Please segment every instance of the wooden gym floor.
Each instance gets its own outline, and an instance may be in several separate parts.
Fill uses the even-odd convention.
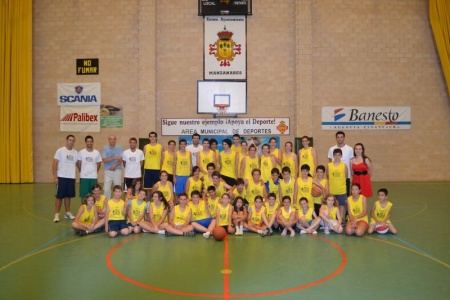
[[[229,236],[225,242],[217,242],[212,239],[205,240],[200,234],[193,238],[142,234],[110,239],[104,233],[79,237],[74,234],[68,220],[62,219],[60,223],[53,223],[54,197],[54,184],[0,184],[0,192],[3,196],[3,205],[0,211],[0,288],[3,299],[114,299],[131,297],[135,299],[197,299],[201,298],[308,299],[447,299],[450,294],[450,240],[449,236],[450,184],[446,182],[394,183],[374,183],[374,190],[385,186],[389,191],[389,199],[394,203],[392,220],[399,232],[397,236],[376,234],[359,238],[334,234],[326,235],[321,232],[316,236],[298,235],[294,238],[275,236],[262,238],[255,234],[245,233],[243,237]],[[76,214],[80,201],[72,198],[72,212]],[[374,201],[373,197],[369,202],[369,208]]]

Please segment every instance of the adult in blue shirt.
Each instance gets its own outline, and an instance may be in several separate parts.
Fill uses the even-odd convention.
[[[104,194],[106,197],[106,199],[111,199],[111,185],[122,185],[122,147],[116,144],[117,139],[115,135],[110,135],[108,138],[109,145],[103,147],[102,155],[102,159],[104,163]]]

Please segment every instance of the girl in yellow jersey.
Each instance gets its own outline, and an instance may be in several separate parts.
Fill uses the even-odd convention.
[[[328,185],[328,181],[326,177],[325,178],[325,173],[326,169],[323,165],[319,165],[316,169],[316,179],[320,184],[324,188],[325,192],[321,194],[321,195],[317,197],[313,196],[314,208],[317,215],[319,215],[323,200],[325,195],[329,193]]]
[[[241,144],[241,151],[237,153],[238,157],[237,173],[237,177],[242,178],[243,178],[243,176],[241,168],[243,159],[249,154],[248,149],[248,144],[246,141],[242,141]],[[232,148],[234,146],[233,144]]]
[[[314,172],[317,165],[317,157],[316,150],[312,147],[310,147],[310,138],[307,136],[303,136],[301,140],[302,140],[302,147],[299,151],[298,159],[299,161],[299,166],[306,164],[310,166],[310,174],[313,178],[314,176]]]
[[[208,238],[216,225],[216,220],[212,218],[207,205],[206,201],[200,199],[200,191],[193,191],[191,195],[191,201],[189,202],[189,206],[191,210],[192,214],[191,220],[191,224],[194,228],[194,231],[198,233],[198,232],[203,233],[203,238]]]
[[[295,224],[297,223],[298,217],[295,209],[291,204],[291,200],[290,196],[284,196],[282,200],[282,205],[280,209],[278,210],[277,219],[278,224],[283,228],[281,235],[286,236],[288,229],[290,233],[290,237],[295,237]]]
[[[308,204],[310,208],[314,209],[314,204],[313,200],[312,189],[313,185],[318,186],[322,190],[322,194],[325,194],[325,189],[320,184],[317,180],[310,177],[308,175],[310,171],[310,167],[306,164],[301,166],[301,174],[299,178],[297,178],[295,188],[294,197],[295,195],[294,202],[294,207],[298,209],[300,206],[298,200],[303,197],[304,197],[308,200]]]
[[[264,183],[260,178],[261,171],[258,169],[253,169],[252,172],[252,177],[250,180],[246,180],[245,187],[246,185],[246,192],[248,204],[249,208],[253,204],[256,196],[260,196],[264,199],[268,198],[267,197],[267,192],[266,187]]]
[[[277,197],[275,193],[269,193],[268,196],[268,202],[267,200],[265,204],[266,210],[266,215],[268,222],[268,224],[265,235],[271,235],[273,234],[273,230],[278,230],[279,226],[277,222],[277,216],[279,208],[279,202],[275,199],[278,199],[275,197]]]
[[[197,157],[196,159],[197,163],[197,164],[200,168],[200,177],[203,178],[206,174],[207,176],[207,164],[212,163],[216,164],[216,152],[210,149],[210,144],[209,139],[205,138],[202,142],[203,149],[196,153]]]
[[[172,207],[174,203],[174,199],[173,186],[172,182],[168,181],[168,173],[164,170],[160,172],[160,181],[159,181],[153,186],[152,193],[156,191],[161,191],[163,194],[165,198],[169,203]]]
[[[267,182],[271,177],[271,173],[272,169],[276,167],[276,160],[274,156],[269,152],[269,145],[265,143],[262,147],[262,153],[260,157],[261,175],[261,179],[265,182]]]
[[[283,154],[282,152],[281,164],[281,168],[285,167],[289,167],[294,177],[298,177],[298,158],[296,154],[291,150],[293,150],[293,146],[292,142],[286,142],[285,145],[285,150]]]
[[[290,167],[283,167],[282,172],[282,178],[279,183],[279,192],[278,199],[282,199],[286,196],[289,196],[290,199],[294,199],[295,185],[296,179],[291,176],[291,172],[289,168]]]
[[[188,205],[188,198],[186,193],[181,193],[179,196],[179,204],[173,207],[170,213],[169,223],[166,228],[166,233],[165,231],[166,236],[176,235],[179,236],[186,236],[193,237],[195,236],[194,227],[190,224],[192,215],[191,209]]]
[[[235,235],[243,235],[243,230],[244,224],[247,220],[248,215],[246,207],[244,205],[244,199],[241,197],[236,197],[233,204],[232,220],[233,224],[236,229]]]
[[[388,231],[395,235],[398,232],[392,223],[391,224],[390,218],[392,214],[392,203],[388,199],[388,190],[384,188],[378,190],[378,200],[374,202],[371,211],[371,220],[370,225],[368,231],[369,234],[373,233],[377,226],[388,226]]]
[[[233,227],[232,218],[232,213],[233,209],[231,205],[230,204],[230,196],[227,194],[223,194],[216,209],[216,226],[219,226],[224,228],[229,234],[234,234],[236,229]]]
[[[147,220],[140,222],[140,226],[144,232],[149,232],[161,234],[165,234],[165,229],[168,224],[168,214],[170,209],[170,205],[163,195],[161,191],[156,191],[152,193],[152,201],[149,203],[147,211],[148,211],[148,215]]]
[[[106,208],[105,205],[106,200],[106,196],[101,194],[102,189],[100,185],[99,184],[95,184],[92,188],[92,194],[94,195],[95,205],[97,209],[98,217],[100,219],[104,219],[105,215]]]
[[[274,156],[276,164],[274,167],[278,168],[280,171],[282,167],[281,165],[282,161],[282,152],[277,147],[277,141],[274,137],[270,138],[269,142],[270,150],[269,148],[270,154],[272,154]]]
[[[266,209],[263,203],[263,198],[260,196],[256,196],[254,200],[254,204],[249,207],[248,217],[247,222],[244,222],[244,227],[250,231],[255,232],[263,236],[267,236],[266,229],[270,226],[266,216]]]
[[[211,215],[211,217],[215,218],[216,216],[216,212],[217,206],[219,203],[220,202],[220,198],[216,196],[215,187],[213,186],[209,186],[207,189],[207,191],[208,197],[205,196],[204,199],[206,202]]]
[[[128,227],[131,233],[141,233],[141,227],[139,226],[141,222],[144,218],[147,208],[147,203],[145,200],[146,196],[146,192],[144,189],[140,189],[137,195],[137,199],[133,199],[129,202],[128,217]]]
[[[95,200],[93,194],[87,194],[83,199],[83,204],[81,205],[73,222],[72,221],[72,226],[75,232],[82,236],[91,233],[95,233],[99,232],[99,228],[103,226],[104,222],[104,219],[100,220],[98,218],[96,206],[94,204]]]
[[[187,181],[191,175],[192,171],[192,157],[190,151],[186,150],[187,145],[187,141],[184,139],[180,139],[179,144],[180,150],[176,152],[174,160],[175,169],[174,188],[175,194],[179,194],[183,192],[188,192],[185,189]]]
[[[111,238],[116,237],[119,233],[125,236],[129,234],[128,227],[126,221],[126,217],[128,204],[128,200],[124,202],[121,198],[122,194],[122,188],[119,184],[114,186],[113,198],[107,201],[106,209],[105,224],[105,230]]]
[[[229,185],[234,187],[237,176],[238,163],[239,161],[238,154],[230,149],[231,143],[231,139],[224,139],[222,143],[223,150],[220,154],[219,158],[220,164],[220,171],[222,179]]]
[[[168,150],[163,151],[161,161],[162,161],[161,166],[161,170],[165,170],[168,174],[168,180],[173,183],[174,182],[175,166],[175,160],[176,150],[175,152],[176,142],[173,140],[169,140],[168,145]]]
[[[321,219],[315,214],[314,208],[310,207],[306,198],[302,197],[300,200],[300,207],[298,211],[298,221],[297,226],[300,230],[300,234],[317,234],[316,229],[319,227]]]
[[[353,183],[351,189],[352,196],[348,197],[347,201],[348,203],[348,214],[349,220],[346,225],[346,235],[355,235],[360,237],[364,235],[368,227],[367,204],[366,197],[360,194],[361,189],[359,184]]]
[[[242,178],[249,180],[252,178],[252,170],[261,168],[260,167],[260,161],[258,156],[256,147],[252,144],[249,148],[249,155],[243,158],[240,166]]]
[[[198,191],[202,194],[204,187],[203,182],[205,182],[200,179],[200,169],[198,166],[194,166],[192,170],[192,176],[188,178],[186,182],[185,189],[186,193],[190,195],[194,190]]]
[[[338,208],[339,204],[338,200],[332,194],[328,194],[323,200],[323,203],[320,209],[320,216],[322,220],[322,224],[324,227],[324,233],[329,235],[330,229],[338,233],[343,233],[342,221],[342,217]]]

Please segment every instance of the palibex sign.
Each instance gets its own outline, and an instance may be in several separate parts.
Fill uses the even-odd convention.
[[[100,83],[59,83],[57,86],[57,100],[59,106],[67,106],[100,105],[101,103],[101,87]]]

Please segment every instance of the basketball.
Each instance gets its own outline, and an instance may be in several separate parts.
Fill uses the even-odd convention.
[[[224,228],[222,227],[215,227],[212,233],[213,236],[216,241],[221,241],[225,238],[227,234]]]
[[[318,197],[322,195],[322,190],[317,186],[313,186],[311,192],[311,193],[314,197]]]
[[[384,225],[381,225],[376,227],[376,231],[380,234],[384,234],[388,232],[389,229],[388,226]]]

